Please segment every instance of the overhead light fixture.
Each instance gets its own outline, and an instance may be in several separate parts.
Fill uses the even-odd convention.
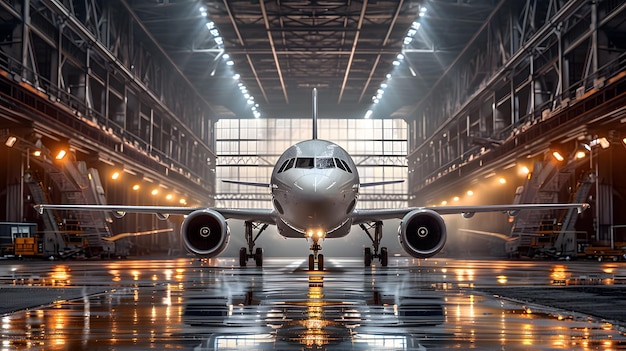
[[[625,147],[626,145],[626,137],[622,139],[622,142]]]
[[[610,146],[610,142],[604,137],[598,139],[598,142],[603,149],[609,148]]]
[[[61,160],[67,155],[67,151],[64,149],[62,149],[56,154],[55,159],[60,160]]]
[[[373,113],[373,111],[371,110],[369,110],[365,113],[364,118],[365,119],[369,119]]]
[[[115,180],[119,179],[120,175],[121,174],[117,171],[116,171],[112,173],[111,178],[111,179]]]
[[[5,144],[6,146],[12,148],[15,144],[17,141],[17,137],[13,136],[10,136],[6,139]]]
[[[552,154],[555,159],[560,162],[564,161],[566,159],[557,151],[553,151],[553,153]]]
[[[140,189],[140,185],[139,184],[135,184],[134,186],[133,184],[132,190],[137,191]]]
[[[151,193],[154,197],[155,196],[159,194],[159,190],[157,189],[153,189]]]

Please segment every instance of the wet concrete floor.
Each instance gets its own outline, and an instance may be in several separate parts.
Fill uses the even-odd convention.
[[[389,267],[363,268],[362,258],[327,259],[324,272],[308,272],[306,259],[265,258],[263,268],[239,268],[235,259],[229,258],[200,261],[189,258],[106,261],[0,261],[0,312],[2,316],[0,350],[138,350],[155,349],[210,350],[436,350],[452,349],[499,350],[626,350],[626,263],[470,260],[440,258],[419,260],[397,257],[390,259]]]

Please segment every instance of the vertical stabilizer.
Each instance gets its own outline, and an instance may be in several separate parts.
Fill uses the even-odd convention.
[[[317,120],[318,110],[317,93],[317,89],[313,87],[312,96],[312,105],[313,129],[313,133],[312,138],[313,140],[317,139]]]

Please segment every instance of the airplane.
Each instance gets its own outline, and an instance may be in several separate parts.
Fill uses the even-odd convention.
[[[181,232],[185,248],[194,255],[204,258],[215,257],[225,250],[231,237],[227,219],[245,220],[245,237],[248,247],[241,247],[239,253],[239,266],[246,267],[248,259],[253,259],[258,267],[263,265],[263,249],[254,247],[256,240],[269,225],[275,225],[280,235],[287,238],[304,238],[311,243],[308,264],[309,271],[324,270],[324,258],[320,241],[347,236],[353,225],[358,225],[372,241],[372,247],[364,248],[364,266],[369,267],[374,259],[378,259],[383,267],[388,265],[388,249],[380,246],[383,234],[382,230],[383,220],[401,219],[398,236],[403,251],[416,258],[426,258],[434,256],[444,247],[447,236],[446,227],[442,215],[461,214],[467,219],[479,212],[501,212],[514,215],[523,210],[577,209],[579,213],[590,207],[585,203],[492,205],[478,206],[414,207],[378,209],[357,209],[360,188],[396,183],[402,181],[392,181],[361,183],[356,166],[349,153],[335,143],[317,138],[317,90],[313,88],[313,132],[312,139],[300,142],[288,148],[279,158],[270,177],[270,183],[263,183],[223,180],[228,183],[269,188],[271,193],[272,209],[239,209],[196,207],[136,206],[104,205],[66,205],[40,204],[35,206],[40,213],[47,209],[61,210],[110,211],[118,218],[128,213],[152,213],[165,220],[170,215],[184,215]]]

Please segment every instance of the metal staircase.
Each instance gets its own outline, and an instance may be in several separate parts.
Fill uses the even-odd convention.
[[[543,162],[537,162],[534,167],[535,172],[528,177],[525,184],[521,190],[516,194],[515,203],[554,203],[558,202],[558,194],[562,185],[574,176],[574,167],[566,167],[559,169],[550,159]],[[519,248],[529,248],[533,237],[539,229],[541,223],[546,220],[554,219],[554,213],[543,210],[531,210],[527,211],[523,211],[516,217],[512,228],[511,235],[514,238],[519,238]],[[577,210],[574,209],[572,214],[567,213],[570,217],[569,221],[573,221],[572,226],[575,224]]]
[[[528,177],[522,189],[517,191],[514,203],[518,204],[527,203],[552,203],[556,202],[558,191],[558,187],[553,180],[555,179],[558,171],[553,163],[549,162],[537,162],[534,166],[535,172]],[[528,247],[531,243],[531,234],[536,233],[539,228],[541,221],[545,219],[546,211],[527,210],[529,211],[521,211],[515,218],[511,233],[512,238],[519,238],[519,247]]]
[[[77,191],[68,191],[63,193],[64,202],[71,204],[97,204],[105,204],[103,193],[98,194],[98,189],[102,190],[102,187],[97,169],[87,169],[84,162],[80,161],[75,163],[69,162],[65,164],[66,171],[78,187]],[[108,224],[111,220],[107,213],[100,211],[74,211],[73,215],[79,223],[83,233],[83,237],[87,240],[89,247],[96,248],[100,248],[105,244],[102,239],[104,237],[110,237],[111,233]]]
[[[594,172],[588,172],[578,184],[577,186],[577,190],[573,199],[573,203],[582,203],[586,202],[587,197],[592,186],[596,182],[596,177]],[[563,221],[561,232],[575,231],[575,226],[578,216],[578,209],[569,209],[566,214]]]
[[[37,204],[45,204],[50,203],[50,199],[49,194],[45,191],[43,185],[35,178],[36,177],[27,170],[24,176],[24,180],[28,187],[34,203]],[[43,219],[45,230],[56,233],[59,233],[60,231],[56,215],[54,211],[44,211],[43,215]]]
[[[87,169],[85,162],[66,159],[61,167],[47,162],[40,163],[46,174],[56,186],[61,195],[62,202],[68,204],[106,204],[105,197],[97,169]],[[70,214],[74,218],[66,218],[69,222],[77,222],[80,226],[80,230],[92,253],[96,253],[101,250],[112,251],[110,242],[101,239],[112,235],[108,224],[112,221],[109,214],[99,211],[74,211]],[[50,197],[36,180],[31,178],[26,180],[32,194],[34,203],[39,204],[50,203]],[[43,218],[47,231],[56,233],[60,243],[63,239],[59,225],[58,217],[54,211],[44,211]]]

